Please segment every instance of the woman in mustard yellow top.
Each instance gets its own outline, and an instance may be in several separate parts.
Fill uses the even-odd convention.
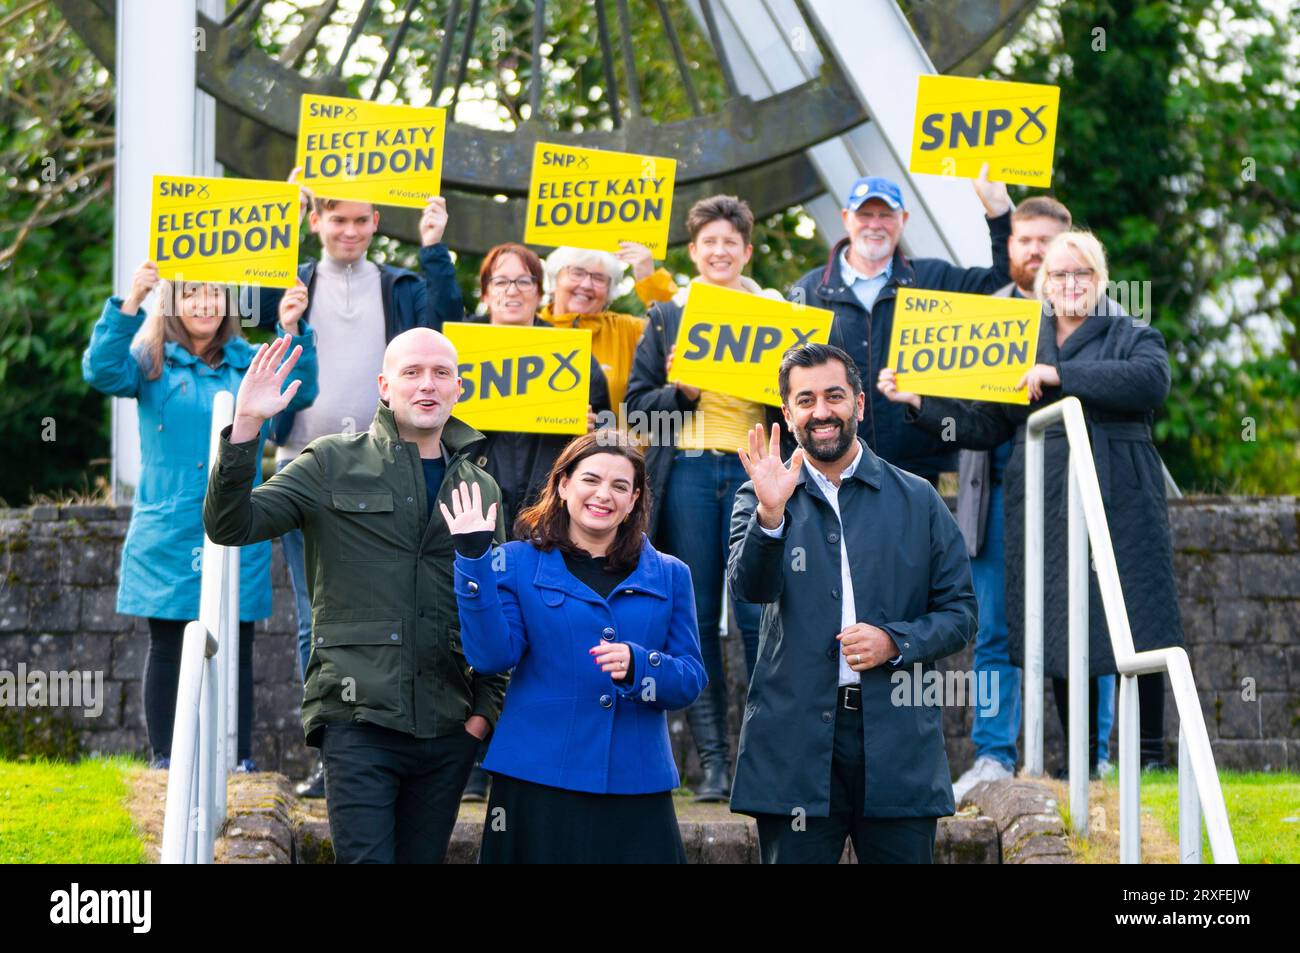
[[[719,630],[731,515],[736,492],[748,478],[736,454],[755,425],[781,421],[779,410],[754,402],[667,380],[672,354],[689,289],[648,310],[646,330],[637,349],[626,395],[629,412],[639,418],[643,413],[655,438],[647,452],[652,501],[651,530],[661,548],[682,560],[691,568],[702,654],[710,683],[687,713],[704,773],[703,783],[696,788],[697,800],[722,801],[730,795],[730,754],[726,730],[728,701]],[[742,272],[752,255],[753,216],[747,204],[734,196],[717,195],[697,202],[688,212],[689,253],[698,272],[695,282],[780,298],[779,292],[763,290]],[[747,667],[752,671],[757,653],[760,606],[733,601],[736,621],[744,642]]]
[[[621,242],[622,250],[616,254],[566,246],[558,248],[546,258],[547,287],[551,290],[551,301],[537,313],[539,319],[558,327],[587,329],[591,331],[593,354],[606,376],[612,411],[622,419],[619,409],[624,397],[636,347],[645,326],[645,318],[607,310],[611,295],[623,278],[625,266],[630,264],[636,281],[634,290],[645,305],[671,300],[677,288],[669,272],[663,268],[655,269],[653,254],[644,244]]]

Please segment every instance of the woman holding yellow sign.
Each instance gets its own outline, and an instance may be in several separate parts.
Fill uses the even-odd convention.
[[[208,481],[209,434],[215,395],[221,390],[236,392],[248,368],[260,351],[243,338],[233,290],[221,284],[160,282],[157,264],[145,261],[136,272],[126,297],[108,299],[82,360],[84,380],[105,394],[137,400],[142,458],[141,477],[121,558],[117,612],[146,618],[151,636],[144,677],[144,708],[154,767],[168,767],[184,625],[198,617],[201,575],[196,557],[203,545],[202,509]],[[238,758],[241,770],[256,770],[250,759],[253,710],[252,650],[255,620],[271,616],[270,542],[241,547]],[[315,336],[301,319],[307,305],[306,289],[296,288],[281,297],[276,356],[288,355],[281,368],[294,411],[311,405],[317,394]],[[155,287],[159,293],[155,310],[146,318],[140,306]],[[141,343],[133,349],[132,340],[142,330]],[[264,441],[271,431],[268,423],[259,438]]]
[[[938,436],[953,422],[958,447],[988,451],[1014,435],[1015,447],[1005,473],[1007,606],[1024,605],[1024,431],[1029,414],[1066,396],[1076,396],[1083,405],[1135,648],[1140,651],[1184,644],[1176,596],[1163,467],[1151,437],[1151,421],[1168,394],[1171,378],[1164,337],[1153,328],[1139,326],[1104,293],[1109,276],[1102,246],[1089,232],[1062,232],[1048,246],[1035,280],[1036,295],[1046,302],[1035,364],[1020,382],[1031,398],[1029,406],[961,401],[899,392],[892,368],[881,370],[877,387],[890,401],[908,404],[907,420]],[[1070,451],[1061,425],[1048,429],[1045,442],[1045,618],[1044,673],[1051,676],[1062,729],[1068,729],[1067,566],[1066,478]],[[1117,673],[1095,574],[1090,574],[1090,767],[1097,767],[1097,676]],[[1164,764],[1164,674],[1138,676],[1142,766]],[[1009,645],[1012,662],[1023,667],[1023,614],[1008,612]]]
[[[611,407],[616,414],[624,398],[637,344],[645,327],[645,318],[607,310],[614,289],[623,278],[625,266],[630,264],[635,282],[634,290],[645,306],[671,299],[678,288],[665,268],[655,268],[653,254],[647,246],[634,242],[620,242],[621,250],[616,254],[567,246],[557,248],[545,261],[547,281],[552,293],[550,303],[539,311],[538,318],[556,327],[589,329],[592,333],[592,352],[607,377]]]

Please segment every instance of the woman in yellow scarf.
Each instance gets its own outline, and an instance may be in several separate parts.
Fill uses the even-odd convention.
[[[637,344],[645,325],[644,317],[606,310],[613,292],[623,278],[626,265],[631,264],[635,282],[634,290],[645,305],[671,300],[678,287],[665,268],[655,268],[653,254],[645,245],[621,241],[622,250],[616,254],[566,246],[558,248],[547,257],[545,264],[548,288],[551,292],[551,301],[537,313],[538,318],[556,327],[589,329],[592,333],[593,354],[607,377],[611,406],[621,420],[625,415],[620,412]]]

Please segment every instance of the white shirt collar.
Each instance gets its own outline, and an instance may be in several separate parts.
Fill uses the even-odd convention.
[[[862,446],[855,437],[854,441],[857,451],[853,460],[841,473],[841,484],[853,475],[862,458]],[[837,491],[839,487],[834,484],[816,467],[809,462],[808,466],[812,477],[824,491],[829,489]]]

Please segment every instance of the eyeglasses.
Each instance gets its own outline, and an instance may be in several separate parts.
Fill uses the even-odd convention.
[[[1082,269],[1074,271],[1051,271],[1047,272],[1048,278],[1054,283],[1064,286],[1072,279],[1076,285],[1082,284],[1091,280],[1094,274],[1093,269]]]
[[[489,280],[488,284],[490,289],[497,292],[504,292],[512,286],[522,292],[528,292],[537,287],[537,280],[528,274],[517,278],[494,277]]]
[[[580,284],[589,279],[596,288],[608,288],[611,283],[610,276],[602,272],[592,272],[578,266],[567,266],[566,271],[575,283]]]

